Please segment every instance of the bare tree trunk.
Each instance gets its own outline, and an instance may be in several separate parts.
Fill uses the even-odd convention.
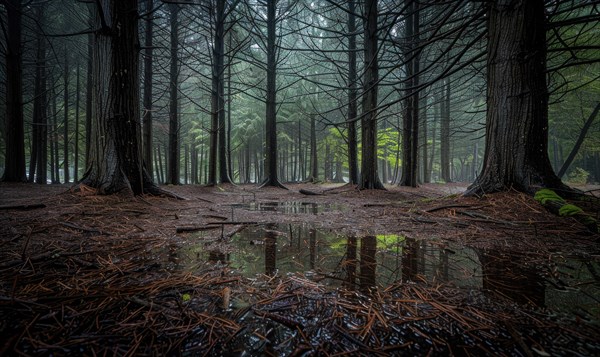
[[[311,174],[309,178],[309,182],[318,182],[318,158],[317,151],[316,128],[316,115],[312,113],[311,117],[310,130],[310,139],[311,161]]]
[[[285,188],[279,181],[278,175],[277,132],[277,104],[276,100],[277,90],[276,84],[277,64],[277,53],[276,42],[277,38],[276,31],[276,12],[277,0],[266,0],[267,10],[267,64],[266,71],[267,78],[266,101],[266,150],[264,170],[266,177],[261,186],[273,186]]]
[[[169,132],[168,155],[167,165],[168,171],[168,177],[167,182],[174,185],[179,185],[180,172],[179,124],[178,101],[178,81],[179,61],[178,54],[179,32],[178,16],[179,12],[179,5],[175,4],[170,4],[170,61],[170,81],[169,86],[170,90],[169,111]]]
[[[144,163],[149,174],[152,177],[154,171],[152,158],[153,146],[153,96],[153,37],[154,29],[153,15],[149,14],[145,21],[145,42],[144,57],[144,83],[143,104],[144,108],[143,115],[143,157]],[[153,0],[146,0],[146,12],[150,12],[153,8]]]
[[[574,146],[566,160],[556,175],[560,178],[565,174],[570,165],[577,154],[587,135],[587,133],[599,111],[600,111],[600,102],[598,102],[590,115],[586,121],[582,129]]]
[[[33,138],[32,156],[30,163],[30,176],[29,180],[34,181],[31,175],[35,174],[35,182],[39,184],[46,184],[47,178],[47,148],[48,142],[47,111],[47,80],[46,57],[46,40],[41,32],[37,36],[36,84],[34,103],[33,124],[32,132]],[[39,25],[43,27],[44,19],[45,4],[41,3],[36,10],[36,18]]]
[[[379,178],[377,164],[377,131],[378,79],[378,64],[377,57],[378,51],[377,30],[378,12],[376,0],[366,0],[364,7],[364,58],[365,66],[363,84],[363,95],[361,120],[362,126],[361,134],[362,140],[362,150],[361,177],[359,185],[360,189],[383,189],[384,187]]]
[[[75,115],[75,126],[74,149],[74,182],[79,182],[79,155],[80,147],[79,143],[80,139],[80,133],[79,129],[80,123],[80,65],[79,61],[77,65],[76,80],[76,92]]]
[[[90,149],[91,164],[81,183],[95,188],[102,194],[125,192],[136,194],[151,193],[163,193],[153,182],[144,167],[142,156],[140,104],[139,97],[139,65],[137,48],[138,44],[138,0],[100,0],[96,3],[97,25],[103,29],[96,32],[96,41],[93,69],[95,82],[94,101],[96,105],[92,122],[92,143]]]
[[[514,0],[490,2],[487,20],[488,43],[487,48],[487,86],[486,144],[482,172],[478,178],[468,189],[466,194],[478,195],[513,188],[521,191],[532,192],[538,187],[566,188],[552,170],[547,150],[548,140],[548,94],[546,80],[546,66],[545,9],[543,0]]]
[[[347,141],[348,145],[349,184],[357,184],[359,181],[357,149],[358,148],[356,127],[357,115],[357,81],[356,44],[356,25],[355,2],[351,0],[348,3],[348,59],[349,63],[348,74],[348,115],[347,119],[348,131],[348,137]]]
[[[93,62],[95,45],[95,35],[91,32],[87,37],[88,43],[87,71],[86,92],[86,101],[85,138],[85,161],[86,171],[90,164],[90,152],[92,140],[92,127],[93,105],[93,98],[94,92],[93,87],[94,75],[93,70],[94,66]],[[95,27],[95,19],[97,10],[95,5],[89,3],[88,7],[90,20],[89,25],[90,29]]]
[[[447,182],[452,182],[450,166],[451,165],[450,154],[450,93],[451,87],[450,80],[448,77],[442,90],[441,111],[440,134],[440,152],[441,174],[441,179]]]
[[[21,41],[22,9],[21,0],[7,0],[5,6],[7,14],[8,36],[5,49],[6,65],[6,117],[5,138],[6,142],[5,161],[5,169],[2,177],[2,181],[9,182],[25,182],[27,179],[26,174],[24,134],[23,102],[22,67],[22,46]]]
[[[420,91],[418,90],[419,82],[419,39],[420,23],[419,18],[420,14],[419,9],[419,5],[417,1],[412,1],[408,9],[409,14],[406,24],[406,35],[409,46],[409,49],[405,56],[409,59],[407,63],[407,75],[409,78],[407,82],[408,90],[407,92],[411,94],[406,100],[406,113],[403,123],[403,164],[401,184],[403,186],[417,187],[418,181],[418,149],[419,127],[419,99]]]
[[[69,138],[70,134],[69,129],[69,68],[68,53],[65,45],[65,50],[64,81],[64,111],[63,124],[64,146],[64,159],[63,163],[64,177],[64,182],[66,183],[70,182],[69,165]]]

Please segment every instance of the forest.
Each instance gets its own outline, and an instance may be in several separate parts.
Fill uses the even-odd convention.
[[[0,355],[535,355],[600,355],[600,235],[600,10],[600,2],[587,0],[0,0],[0,316]]]

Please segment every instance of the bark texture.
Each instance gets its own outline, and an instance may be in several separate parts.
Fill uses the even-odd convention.
[[[541,186],[558,188],[565,187],[552,170],[547,151],[548,127],[548,94],[546,80],[546,50],[544,0],[513,0],[511,1],[495,1],[489,4],[488,18],[487,73],[488,90],[487,95],[488,102],[486,120],[486,145],[482,173],[465,193],[478,195],[513,188],[520,191],[530,192]]]
[[[376,0],[367,0],[364,6],[364,57],[365,65],[362,110],[363,110],[361,118],[362,128],[361,134],[362,140],[362,151],[361,176],[359,188],[364,189],[384,189],[383,185],[380,180],[378,175],[377,154],[377,119],[378,89],[378,69],[377,54],[378,50],[377,29],[378,10]]]
[[[96,188],[100,194],[110,194],[124,191],[135,194],[161,192],[152,182],[143,165],[141,145],[141,126],[139,92],[139,65],[137,48],[138,42],[138,0],[104,0],[97,3],[97,21],[102,30],[97,32],[94,51],[93,71],[94,85],[94,105],[92,119],[92,141],[90,147],[90,165],[81,183]]]
[[[1,181],[9,182],[26,182],[25,164],[24,133],[22,87],[22,57],[21,34],[21,0],[10,0],[5,3],[7,13],[8,23],[8,37],[6,45],[6,132],[5,170]]]

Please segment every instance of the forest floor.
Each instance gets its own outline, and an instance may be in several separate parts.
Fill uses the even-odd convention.
[[[348,354],[449,355],[600,355],[600,238],[574,219],[550,214],[529,195],[513,192],[488,195],[482,198],[461,197],[465,184],[425,185],[418,188],[389,187],[385,190],[358,191],[349,186],[331,185],[289,184],[289,190],[251,186],[164,186],[168,190],[184,198],[99,196],[85,190],[76,194],[63,185],[0,184],[0,355],[340,355]],[[599,203],[581,201],[576,204],[598,219]],[[598,196],[597,186],[587,194]],[[303,189],[319,195],[301,194]]]

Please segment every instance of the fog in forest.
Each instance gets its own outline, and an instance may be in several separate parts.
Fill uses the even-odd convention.
[[[128,2],[127,24],[135,19],[137,32],[129,45],[136,62],[139,86],[128,94],[139,101],[134,113],[139,144],[134,149],[141,157],[151,181],[161,184],[265,183],[273,174],[276,182],[359,182],[361,175],[373,174],[384,184],[402,184],[403,173],[421,183],[472,182],[481,173],[485,152],[488,45],[485,2],[385,1],[176,1],[142,0]],[[17,67],[22,81],[22,118],[26,180],[42,183],[76,182],[83,177],[96,154],[94,136],[101,127],[94,121],[109,110],[109,99],[94,91],[109,91],[110,81],[123,73],[110,73],[111,59],[106,39],[116,34],[108,1],[8,1],[0,7],[2,21],[0,83],[1,98],[15,94],[6,84]],[[600,120],[596,119],[599,92],[598,5],[587,1],[546,1],[548,118],[547,133],[547,152],[552,169],[571,185],[600,182]],[[0,173],[6,160],[8,128],[7,119],[16,113],[6,109],[13,99],[0,100]],[[15,27],[19,27],[20,68],[13,63]],[[364,131],[373,131],[373,138],[366,137]],[[123,85],[133,85],[131,77]]]

